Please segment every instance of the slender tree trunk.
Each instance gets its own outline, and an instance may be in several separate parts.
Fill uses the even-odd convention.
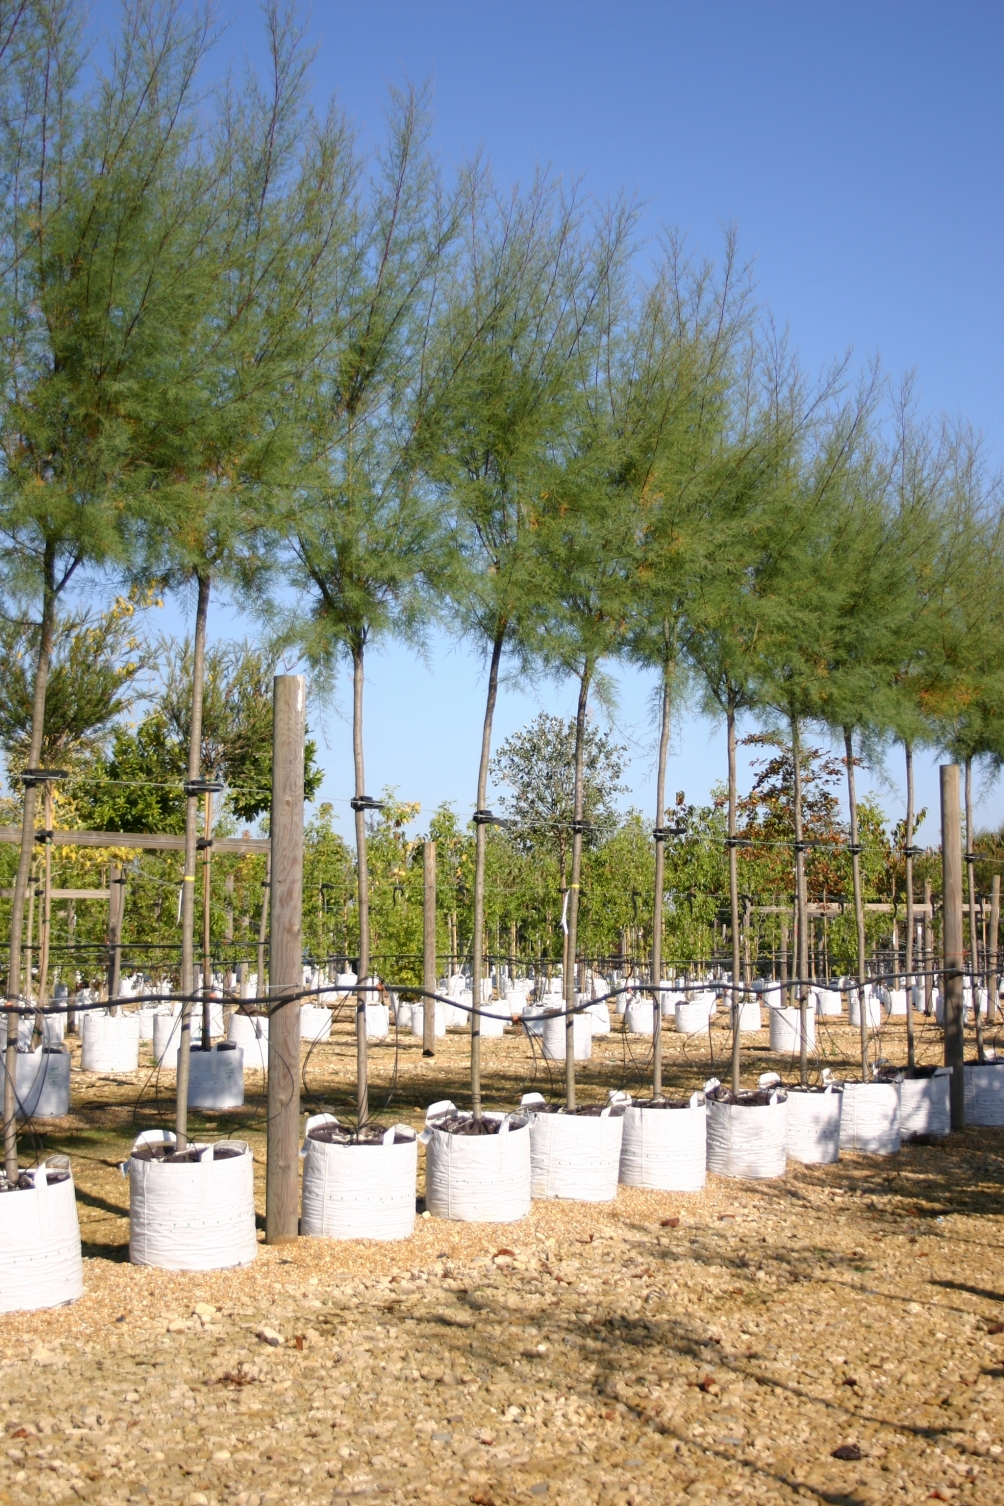
[[[506,630],[504,623],[497,628],[492,649],[478,773],[477,804],[475,813],[476,837],[472,955],[472,1010],[470,1024],[470,1069],[472,1109],[475,1119],[482,1118],[481,1077],[481,1021],[485,871],[487,831],[484,816],[487,798],[487,784],[493,719],[497,696],[498,677]]]
[[[735,1095],[740,1091],[741,1057],[740,1016],[740,948],[737,849],[735,845],[737,809],[736,709],[730,705],[727,712],[728,798],[728,845],[732,959],[732,1024],[731,1075],[732,1090]]]
[[[574,1111],[576,1107],[576,1089],[574,1048],[575,972],[582,846],[582,828],[584,804],[584,781],[583,777],[585,724],[592,669],[592,665],[587,659],[581,672],[576,721],[572,856],[568,911],[567,964],[564,980],[566,1014],[565,1027],[565,1081],[567,1110]]]
[[[915,1067],[915,1038],[913,1008],[914,924],[913,861],[914,789],[912,747],[908,741],[905,745],[907,802],[905,836],[906,926],[905,964],[907,1046],[909,1068]]]
[[[213,794],[207,790],[205,797],[203,869],[203,1020],[201,1050],[212,1051],[211,1012],[212,986],[211,933],[211,894],[212,848],[208,845],[211,839]]]
[[[797,973],[797,994],[800,1016],[800,1080],[803,1087],[808,1087],[807,993],[808,957],[808,923],[803,834],[800,733],[799,718],[792,716],[791,728],[793,763],[796,899],[799,911]]]
[[[369,914],[368,859],[365,807],[357,806],[355,813],[355,830],[357,854],[359,937],[358,989],[356,1015],[357,1077],[357,1116],[358,1126],[361,1130],[368,1120],[368,1067],[366,1005],[368,994],[370,939]],[[353,647],[353,747],[356,802],[362,801],[365,797],[363,726],[364,651],[361,643]]]
[[[857,938],[858,985],[860,1008],[860,1043],[862,1082],[868,1082],[868,1030],[865,994],[865,924],[861,881],[859,832],[854,773],[853,737],[852,729],[844,727],[844,734],[848,789],[849,815],[850,819],[853,890]]]
[[[30,781],[25,784],[20,855],[15,881],[12,906],[7,991],[7,1036],[4,1089],[4,1159],[8,1185],[15,1185],[18,1175],[16,1124],[16,1079],[20,984],[22,957],[24,910],[35,847],[36,785]],[[41,759],[46,695],[55,625],[56,604],[54,551],[47,545],[44,561],[43,595],[38,654],[36,665],[28,769],[39,768]]]
[[[664,666],[660,734],[657,769],[655,840],[655,865],[651,969],[653,992],[653,1097],[662,1097],[662,1040],[661,1007],[663,907],[665,852],[665,839],[663,835],[665,816],[665,778],[670,734],[672,662],[667,660]]]
[[[265,951],[268,926],[270,887],[271,889],[271,849],[265,856],[265,870],[257,946],[257,971],[256,998],[260,999],[266,996],[265,977]]]
[[[185,853],[182,898],[182,948],[181,989],[183,997],[176,1083],[176,1124],[177,1150],[187,1149],[187,1123],[191,1036],[191,1019],[195,988],[194,955],[195,889],[199,798],[197,793],[189,793],[186,802]],[[192,703],[188,766],[188,782],[200,779],[206,636],[211,580],[209,574],[198,574],[197,608],[194,641]]]
[[[789,941],[787,912],[782,908],[780,922],[780,951],[779,968],[780,996],[782,1004],[787,1007],[790,1003],[790,995],[788,987],[788,947]]]
[[[929,879],[924,879],[924,904],[925,908],[923,925],[924,949],[924,1015],[930,1017],[933,1009],[933,968],[934,964],[933,945],[934,932],[932,906],[932,887]]]
[[[973,854],[972,769],[972,758],[968,755],[965,760],[965,797],[966,855],[970,945],[970,973],[971,985],[975,1007],[979,967],[979,952],[977,926],[975,892],[975,860]]]
[[[43,886],[43,905],[40,927],[39,970],[39,987],[35,1027],[40,1037],[44,1037],[44,1011],[47,1004],[51,922],[51,865],[53,814],[53,799],[51,782],[46,782],[44,789],[44,828],[47,834],[45,840]]]

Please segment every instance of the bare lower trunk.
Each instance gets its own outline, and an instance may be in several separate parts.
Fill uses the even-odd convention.
[[[655,864],[651,972],[653,988],[653,1094],[655,1098],[662,1097],[662,1042],[661,1009],[663,900],[665,853],[663,827],[665,816],[665,778],[670,732],[672,663],[665,664],[662,692],[662,710],[657,769],[655,849]]]
[[[353,748],[355,783],[355,830],[357,854],[359,937],[358,981],[356,1016],[357,1079],[357,1120],[360,1130],[368,1121],[368,1066],[366,1010],[370,961],[368,858],[365,806],[359,803],[366,799],[363,748],[364,649],[360,642],[353,650]]]
[[[978,981],[980,961],[977,928],[975,890],[975,861],[973,853],[972,782],[972,758],[968,755],[965,760],[965,822],[967,883],[970,947],[969,974],[973,999],[977,1038],[977,1055],[980,1062],[984,1060],[983,1022],[978,1006]]]
[[[908,1056],[908,1064],[911,1069],[916,1065],[915,1054],[915,1037],[913,1007],[914,928],[913,859],[914,792],[912,746],[905,742],[906,775],[905,876],[906,888],[906,935],[905,958],[906,1017]]]
[[[866,1001],[864,996],[865,984],[865,926],[860,867],[860,849],[854,771],[853,736],[851,728],[845,728],[844,733],[851,840],[853,891],[857,939],[858,984],[860,1008],[860,1046],[862,1082],[868,1081],[868,1031]]]
[[[36,1019],[36,1029],[40,1037],[44,1035],[44,1013],[48,999],[48,981],[51,923],[51,864],[53,816],[53,804],[52,785],[47,782],[44,787],[44,828],[46,833],[43,880],[43,905],[40,927],[39,966],[39,986]]]
[[[498,676],[505,635],[505,625],[501,623],[494,638],[490,666],[479,766],[475,817],[476,837],[472,955],[472,1010],[470,1024],[470,1072],[472,1109],[475,1119],[482,1118],[481,1075],[481,1023],[485,871],[487,826],[486,817],[487,785],[493,717],[497,698]],[[426,1001],[426,1008],[432,1008],[432,1001]]]
[[[182,947],[181,990],[183,998],[176,1084],[176,1125],[177,1147],[179,1151],[187,1147],[187,1104],[190,1062],[191,1024],[195,984],[194,967],[195,873],[196,864],[199,799],[197,792],[188,792],[186,802],[185,855],[182,888]],[[208,573],[197,576],[198,592],[193,652],[192,706],[187,780],[192,783],[200,779],[206,634],[211,585]]]
[[[211,928],[211,843],[213,797],[211,791],[206,791],[205,798],[203,871],[203,962],[202,966],[203,1010],[202,1040],[201,1047],[203,1051],[212,1051],[211,1011],[212,989]]]
[[[582,846],[582,829],[584,802],[584,735],[592,666],[587,660],[581,672],[576,722],[572,857],[568,908],[567,965],[564,980],[565,1005],[566,1009],[565,1068],[566,1108],[572,1112],[576,1107],[576,1092],[574,1042],[575,1005],[576,1001],[575,973]]]
[[[796,987],[800,1018],[799,1036],[800,1080],[803,1087],[808,1087],[807,995],[808,955],[808,929],[803,834],[800,735],[799,719],[792,716],[791,726],[793,765],[793,788],[795,855],[796,901],[798,908],[798,954],[796,964]]]
[[[740,1009],[741,998],[740,981],[740,944],[736,828],[737,802],[736,731],[735,710],[730,705],[727,716],[728,788],[728,840],[730,907],[732,938],[732,1023],[731,1078],[733,1093],[739,1093],[741,1068]]]
[[[18,1021],[17,1007],[20,995],[24,910],[35,846],[36,785],[30,779],[25,783],[20,856],[15,880],[11,919],[7,997],[7,1037],[4,1090],[4,1154],[6,1175],[10,1185],[17,1181],[18,1174],[16,1127],[16,1084]],[[27,768],[38,769],[41,761],[46,695],[55,623],[56,597],[54,582],[55,566],[53,551],[47,549],[44,564],[44,584],[38,655],[36,663],[31,735]]]
[[[267,996],[265,982],[265,950],[268,925],[269,901],[271,882],[271,851],[266,852],[265,871],[257,947],[257,973],[256,998],[260,999]]]

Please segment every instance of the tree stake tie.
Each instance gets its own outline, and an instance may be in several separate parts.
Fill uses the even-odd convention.
[[[563,905],[561,919],[561,927],[567,939],[568,933],[568,925],[567,916],[569,899],[571,890],[571,885],[565,892],[563,900]]]

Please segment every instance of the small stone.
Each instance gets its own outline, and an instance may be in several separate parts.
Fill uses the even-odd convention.
[[[194,1311],[194,1316],[204,1320],[210,1320],[216,1315],[217,1309],[211,1304],[201,1302],[196,1304]]]
[[[63,1355],[40,1344],[32,1353],[31,1357],[32,1363],[42,1366],[59,1366],[65,1362]]]
[[[549,1492],[549,1484],[546,1482],[536,1482],[531,1488],[530,1494],[537,1496],[542,1496]]]
[[[257,1338],[272,1347],[279,1347],[283,1345],[284,1341],[283,1337],[274,1329],[266,1325],[264,1325],[257,1330]]]
[[[213,1462],[220,1463],[228,1461],[231,1457],[230,1451],[223,1449],[214,1452],[212,1456]]]
[[[209,1506],[209,1497],[201,1491],[191,1492],[188,1498],[189,1506]]]

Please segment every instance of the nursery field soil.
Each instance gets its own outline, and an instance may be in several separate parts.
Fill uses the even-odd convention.
[[[834,1167],[791,1167],[783,1180],[753,1184],[712,1177],[704,1193],[680,1196],[621,1188],[613,1205],[539,1203],[516,1225],[459,1225],[420,1215],[411,1240],[387,1245],[310,1240],[259,1250],[253,1266],[235,1272],[174,1274],[128,1265],[128,1186],[117,1170],[139,1128],[169,1124],[173,1074],[133,1077],[94,1079],[73,1071],[73,1114],[23,1133],[23,1161],[56,1149],[71,1153],[85,1253],[85,1297],[62,1310],[7,1316],[0,1331],[1,1502],[183,1503],[189,1506],[255,1506],[378,1500],[487,1506],[812,1501],[861,1506],[934,1500],[1004,1504],[1004,1130],[972,1130],[886,1158],[846,1156]],[[372,1045],[372,1102],[382,1121],[419,1123],[426,1104],[448,1096],[465,1106],[466,1040],[451,1035],[425,1060],[419,1042]],[[552,1096],[547,1071],[517,1034],[482,1043],[489,1106],[512,1107],[530,1086]],[[344,1112],[350,1100],[353,1040],[341,1022],[331,1042],[305,1053],[303,1109]],[[649,1042],[613,1032],[578,1075],[583,1100],[600,1100],[611,1086],[642,1090]],[[259,1214],[264,1214],[264,1083],[249,1075],[247,1104],[236,1112],[191,1117],[193,1134],[247,1139],[255,1151]],[[666,1090],[680,1097],[724,1065],[728,1036],[716,1026],[710,1040],[667,1036]],[[856,1057],[856,1032],[826,1021],[822,1060],[850,1073]],[[750,1038],[744,1087],[771,1068],[792,1080],[791,1064],[768,1052],[765,1032]],[[883,1032],[881,1055],[906,1060],[900,1026]],[[925,1028],[920,1060],[936,1061],[941,1042]]]

